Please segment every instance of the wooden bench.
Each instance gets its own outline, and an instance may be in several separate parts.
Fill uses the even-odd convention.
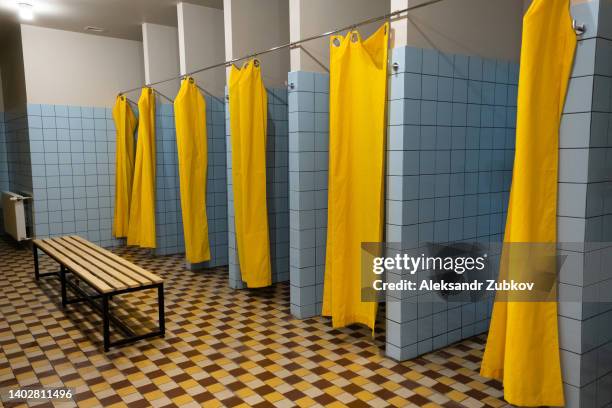
[[[152,273],[78,236],[66,236],[53,238],[33,240],[33,251],[36,281],[42,276],[59,276],[61,288],[62,307],[74,303],[86,301],[102,314],[103,326],[104,350],[108,351],[110,347],[123,345],[147,338],[165,335],[164,302],[163,279]],[[158,330],[149,333],[137,335],[120,320],[111,314],[110,301],[113,296],[131,292],[156,288],[158,292],[158,301],[159,319]],[[54,260],[60,264],[60,272],[54,272],[40,273],[38,255],[38,250],[42,251]],[[111,321],[124,333],[125,337],[117,341],[110,342],[110,325]],[[96,294],[87,293],[78,283],[84,281]],[[71,288],[80,297],[68,299],[67,294],[67,287]],[[66,277],[69,273],[76,278],[76,282]]]

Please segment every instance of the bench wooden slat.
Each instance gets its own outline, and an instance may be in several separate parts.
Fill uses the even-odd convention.
[[[138,282],[142,285],[149,285],[154,283],[152,280],[132,270],[122,263],[100,252],[95,250],[91,247],[84,244],[70,236],[68,237],[62,237],[61,239],[73,247],[78,248],[89,256],[94,258],[106,265],[108,267],[112,268],[115,273],[121,273],[129,278]]]
[[[113,268],[94,258],[91,255],[61,238],[57,238],[52,241],[82,260],[79,263],[88,270],[97,275],[104,274],[104,276],[109,276],[120,282],[127,287],[138,287],[149,282],[140,282],[118,272]]]
[[[138,266],[109,251],[94,244],[78,236],[69,236],[66,238],[72,239],[81,243],[85,245],[95,251],[119,263],[133,271],[148,279],[154,283],[160,283],[164,280],[157,275],[150,272],[145,269]]]
[[[87,247],[75,241],[68,239],[65,236],[57,239],[65,247],[77,253],[108,273],[120,280],[131,286],[139,286],[148,285],[152,283],[151,281],[131,272],[126,268],[91,250]]]
[[[48,255],[74,272],[79,274],[80,277],[93,287],[103,293],[108,293],[114,290],[112,287],[92,274],[88,271],[64,255],[63,253],[52,246],[41,240],[34,240],[33,243]]]
[[[104,282],[114,290],[121,290],[129,288],[130,286],[125,284],[111,275],[91,264],[88,259],[83,258],[70,250],[62,246],[61,243],[53,239],[45,239],[42,241],[78,265],[92,275]],[[75,273],[80,274],[80,271]]]

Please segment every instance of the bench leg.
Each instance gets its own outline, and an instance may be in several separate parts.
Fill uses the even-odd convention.
[[[161,336],[164,337],[165,335],[165,314],[164,307],[165,309],[164,302],[164,290],[163,283],[161,283],[158,287],[158,303],[159,323],[159,327]]]
[[[104,344],[104,350],[105,352],[109,351],[110,345],[110,326],[109,319],[110,321],[109,306],[109,300],[107,295],[102,295],[102,300],[103,334]]]
[[[38,250],[37,246],[33,244],[32,246],[34,263],[35,275],[35,279],[38,281],[40,277],[39,264],[38,254]]]
[[[60,265],[60,273],[61,291],[62,307],[65,308],[68,302],[67,301],[66,279],[66,269],[64,265]]]

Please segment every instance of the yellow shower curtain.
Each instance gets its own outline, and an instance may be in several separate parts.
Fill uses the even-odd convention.
[[[193,78],[189,77],[184,79],[174,104],[179,171],[181,204],[186,254],[187,260],[192,263],[197,263],[207,261],[211,259],[208,235],[208,226],[206,210],[207,152],[206,103],[204,98],[197,87]]]
[[[138,103],[139,115],[139,124],[137,136],[137,143],[135,165],[127,243],[145,248],[156,248],[155,200],[156,155],[155,142],[155,94],[151,88],[143,87]]]
[[[383,242],[384,158],[388,31],[388,24],[384,24],[367,40],[362,40],[358,32],[354,31],[344,36],[333,36],[330,40],[330,101],[328,219],[326,262],[324,285],[323,315],[332,317],[333,327],[340,327],[355,323],[362,323],[374,329],[377,306],[375,301],[362,301],[361,242]]]
[[[242,279],[250,288],[269,286],[272,282],[266,194],[266,163],[267,95],[262,79],[259,61],[251,59],[240,69],[232,65],[229,81],[230,133],[232,148],[232,173],[236,235],[239,261]]]
[[[123,238],[127,236],[128,232],[129,216],[134,167],[134,136],[137,120],[131,108],[127,99],[124,95],[118,95],[112,112],[116,130],[116,155],[115,178],[115,199],[113,223],[113,236],[117,238]]]
[[[558,141],[560,123],[576,42],[569,11],[569,0],[534,0],[524,17],[518,97],[515,161],[504,243],[555,243],[557,238],[556,221],[557,209]],[[513,302],[497,301],[494,306],[491,324],[481,369],[481,375],[503,381],[505,399],[511,404],[521,406],[563,406],[564,400],[559,350],[556,302]],[[510,256],[506,273],[511,275],[519,273]],[[512,250],[505,244],[504,252]]]

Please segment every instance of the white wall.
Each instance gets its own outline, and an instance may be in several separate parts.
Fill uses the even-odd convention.
[[[226,58],[230,59],[244,56],[251,53],[288,43],[290,39],[289,30],[289,0],[224,0],[225,38]],[[284,49],[258,57],[262,67],[262,73],[266,86],[272,86],[276,87],[285,85],[290,67],[289,50]]]
[[[178,32],[176,27],[147,23],[142,23],[143,38],[144,68],[145,82],[148,84],[158,81],[179,76],[179,63]],[[170,81],[155,85],[154,88],[167,97],[173,100],[177,93],[180,85],[180,79]],[[171,103],[167,100],[163,100],[162,103]]]
[[[524,1],[514,0],[466,0],[456,1],[448,0],[411,11],[408,18],[398,19],[392,25],[394,47],[409,45],[424,48],[434,48],[444,52],[474,55],[491,58],[497,58],[515,61],[519,60]],[[424,1],[422,0],[391,0],[391,10],[401,10]]]
[[[389,0],[290,0],[290,29],[292,42],[342,27],[388,13],[390,9]],[[329,36],[304,43],[300,49],[291,50],[291,70],[296,71],[300,70],[312,72],[323,72],[327,70],[323,67],[329,68]],[[383,23],[379,22],[358,28],[364,38],[368,36]]]
[[[25,76],[28,103],[37,103],[86,106],[112,106],[117,93],[123,90],[140,86],[144,83],[143,51],[141,42],[92,35],[25,25],[21,25],[23,48]],[[137,98],[138,92],[130,95]]]
[[[179,3],[177,7],[179,51],[180,57],[180,73],[183,75],[198,69],[223,62],[225,58],[224,14],[223,10],[186,3]],[[224,92],[225,82],[225,73],[222,67],[194,75],[200,87],[204,88],[213,95],[222,96]]]

